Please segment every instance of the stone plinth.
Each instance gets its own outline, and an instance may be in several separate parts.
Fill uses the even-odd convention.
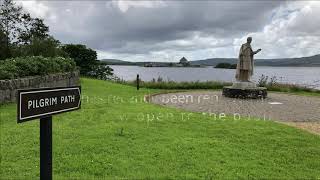
[[[228,86],[224,87],[222,93],[225,97],[236,98],[253,99],[257,99],[266,98],[267,96],[267,88],[263,87],[257,87],[255,83],[251,82],[234,82],[232,86]]]
[[[255,83],[251,82],[244,82],[236,81],[238,82],[234,82],[232,86],[234,88],[242,89],[251,88],[255,88],[257,87]]]

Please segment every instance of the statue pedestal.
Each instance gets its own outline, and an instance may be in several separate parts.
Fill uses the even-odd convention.
[[[251,82],[242,82],[236,81],[238,82],[234,82],[232,86],[229,86],[223,87],[223,91],[222,92],[223,96],[233,98],[254,99],[259,99],[268,97],[267,96],[267,88],[263,87],[257,87],[255,83]]]

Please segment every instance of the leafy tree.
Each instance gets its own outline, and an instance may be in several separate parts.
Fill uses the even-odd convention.
[[[6,52],[7,51],[6,44],[6,38],[5,33],[0,25],[0,60],[3,59],[5,59],[7,55]]]
[[[17,29],[18,33],[19,33],[17,38],[18,40],[17,44],[20,43],[24,44],[28,44],[30,40],[31,37],[30,30],[32,19],[30,15],[31,14],[23,14],[21,17],[21,26],[24,28],[21,28]]]
[[[67,53],[69,57],[74,59],[78,67],[79,65],[80,69],[80,73],[84,75],[88,75],[89,73],[90,72],[94,70],[96,65],[97,65],[97,55],[96,51],[92,50],[93,49],[88,48],[84,45],[78,44],[67,44],[63,46],[62,45],[62,50]]]
[[[46,41],[54,39],[52,37],[48,38],[49,27],[45,25],[42,19],[38,18],[32,18],[29,13],[23,11],[22,7],[17,5],[11,0],[1,0],[0,5],[0,31],[1,29],[0,35],[2,46],[0,49],[2,54],[0,57],[2,59],[12,57],[13,54],[11,50],[23,47],[22,45],[32,44],[34,40],[37,41],[33,44],[39,44],[40,39]],[[48,56],[42,53],[41,55]],[[29,46],[30,48],[35,46]],[[33,55],[32,53],[27,55]],[[49,42],[54,42],[53,40]],[[25,47],[21,49],[26,49]],[[41,43],[44,44],[45,42]]]
[[[47,36],[49,37],[42,38],[32,37],[31,42],[30,44],[17,45],[15,49],[13,51],[13,55],[14,57],[25,56],[38,56],[49,57],[53,57],[60,56],[65,57],[69,56],[62,50],[60,46],[61,46],[60,42],[52,37],[53,36]]]
[[[3,30],[6,41],[5,42],[5,47],[4,56],[6,57],[10,57],[10,44],[11,40],[16,38],[20,27],[22,12],[22,7],[20,6],[16,6],[13,2],[12,0],[2,0],[0,6],[0,25],[2,30]]]
[[[112,70],[113,72],[113,69],[97,60],[97,55],[96,51],[86,47],[85,45],[77,44],[67,44],[63,46],[62,45],[62,50],[67,53],[70,58],[73,58],[76,63],[77,66],[80,67],[80,74],[88,76],[90,76],[101,79],[107,79],[107,77],[113,75]]]
[[[49,35],[48,33],[49,31],[49,27],[44,24],[43,19],[37,18],[33,19],[29,16],[28,15],[24,15],[22,18],[24,25],[25,28],[22,30],[20,30],[19,37],[18,36],[19,43],[26,44],[31,44],[33,40],[38,40],[45,39],[50,36]]]
[[[44,24],[43,19],[35,18],[32,23],[31,26],[30,32],[33,37],[43,39],[49,36],[48,34],[49,30],[49,27]]]
[[[113,69],[108,66],[104,65],[106,64],[101,63],[97,63],[94,70],[89,73],[89,75],[98,79],[107,80],[111,80],[112,74],[113,76]]]

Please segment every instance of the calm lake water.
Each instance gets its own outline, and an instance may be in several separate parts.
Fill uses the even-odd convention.
[[[219,81],[230,82],[234,81],[235,71],[234,69],[219,69],[211,67],[196,68],[180,67],[151,67],[129,66],[111,66],[114,70],[115,75],[125,80],[134,80],[138,73],[143,81],[150,81],[159,77],[163,78],[163,80],[170,80],[179,82],[184,81]],[[253,79],[255,82],[259,79],[262,74],[271,77],[275,76],[277,78],[277,82],[284,83],[297,84],[313,88],[320,89],[320,67],[275,67],[259,66],[255,68]]]

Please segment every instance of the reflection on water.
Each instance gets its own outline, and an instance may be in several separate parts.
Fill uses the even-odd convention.
[[[150,81],[159,77],[163,78],[165,80],[178,81],[176,82],[187,81],[222,81],[229,82],[234,81],[235,69],[219,69],[211,67],[196,68],[180,67],[151,67],[129,66],[111,66],[114,70],[115,75],[125,80],[134,80],[138,73],[143,81]],[[277,82],[284,83],[297,84],[315,88],[320,89],[320,67],[275,67],[259,66],[255,68],[253,79],[256,82],[260,77],[263,74],[270,77],[276,76]]]

